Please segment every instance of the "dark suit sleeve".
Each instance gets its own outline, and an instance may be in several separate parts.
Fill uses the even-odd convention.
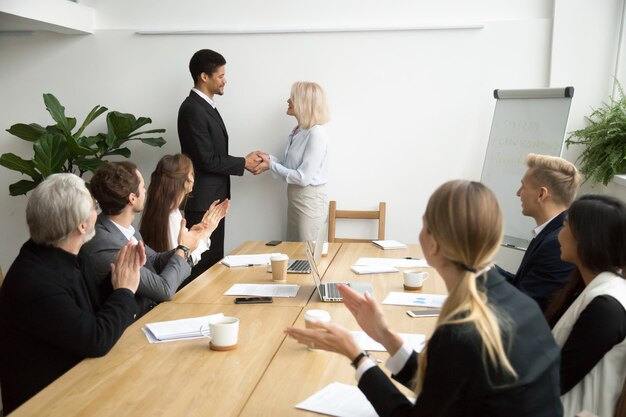
[[[626,336],[626,309],[613,297],[607,295],[594,298],[581,313],[561,351],[561,395],[565,394],[583,379],[613,346],[623,341]]]
[[[76,295],[65,288],[50,285],[30,289],[31,294],[28,298],[36,305],[36,309],[31,309],[32,313],[25,314],[25,320],[20,321],[17,325],[34,338],[51,344],[63,350],[71,352],[81,357],[97,357],[105,355],[118,340],[128,325],[132,323],[138,307],[131,291],[124,289],[117,289],[108,298],[101,309],[95,313],[85,305],[78,305]]]
[[[436,331],[428,345],[427,369],[423,389],[414,407],[377,366],[366,371],[359,382],[359,386],[380,416],[457,416],[472,415],[471,411],[474,403],[480,401],[477,392],[476,376],[482,373],[482,363],[475,339],[470,333],[459,335],[457,331],[467,327],[462,325],[455,325],[456,329],[451,326],[444,326]],[[410,384],[417,372],[417,354],[414,353],[400,373],[395,378],[406,385]]]
[[[558,230],[546,237],[539,247],[537,247],[528,263],[526,270],[522,276],[516,278],[516,287],[536,301],[542,310],[545,310],[549,300],[553,294],[557,291],[566,283],[570,273],[574,266],[565,262],[560,259],[560,246],[558,242]]]
[[[498,271],[509,283],[513,283],[513,282],[515,275],[505,270],[498,265],[495,265],[495,266]]]
[[[210,174],[235,175],[243,176],[245,164],[245,158],[222,154],[216,151],[215,145],[215,141],[224,136],[221,126],[216,120],[209,120],[210,116],[207,111],[197,104],[190,103],[181,107],[178,118],[178,126],[181,143],[183,147],[183,152],[192,159],[195,169]]]

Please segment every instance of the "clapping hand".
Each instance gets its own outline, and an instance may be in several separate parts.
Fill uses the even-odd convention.
[[[194,225],[191,229],[192,231],[197,230],[201,230],[203,234],[204,239],[208,238],[218,226],[220,221],[225,217],[229,209],[230,203],[229,199],[225,199],[223,202],[219,203],[220,199],[214,201],[204,215],[200,223]]]
[[[350,331],[338,325],[316,321],[312,323],[315,328],[311,329],[291,327],[285,328],[285,333],[299,342],[313,348],[325,350],[341,354],[352,360],[361,352],[361,349],[354,339]]]
[[[402,346],[403,342],[401,338],[390,329],[382,310],[380,306],[376,301],[368,292],[362,295],[343,284],[339,284],[338,289],[343,299],[344,304],[349,310],[355,318],[360,327],[374,340],[382,344],[386,349],[392,355]]]
[[[135,245],[130,241],[120,249],[113,265],[111,263],[111,281],[114,289],[122,288],[126,288],[135,293],[137,290],[140,279],[140,270],[146,261],[146,257],[145,248],[141,240]]]

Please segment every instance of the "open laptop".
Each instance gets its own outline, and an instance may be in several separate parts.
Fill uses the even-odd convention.
[[[321,278],[317,266],[317,262],[314,258],[313,253],[313,245],[312,241],[308,241],[306,251],[308,260],[311,265],[311,273],[321,301],[326,302],[341,302],[342,298],[338,291],[337,284],[344,284],[348,286],[359,293],[364,294],[366,291],[372,295],[374,295],[374,291],[370,282],[348,282],[336,283],[338,282],[321,283]]]
[[[292,273],[307,274],[311,273],[311,268],[309,260],[305,259],[294,259],[288,261],[287,273]],[[313,254],[314,254],[315,262],[319,263],[322,255],[323,245],[326,239],[327,233],[327,219],[319,228],[315,243],[315,248]]]

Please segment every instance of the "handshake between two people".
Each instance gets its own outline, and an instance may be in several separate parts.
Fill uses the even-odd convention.
[[[245,157],[245,169],[251,173],[255,175],[261,174],[269,169],[270,161],[269,154],[258,150],[250,153]]]

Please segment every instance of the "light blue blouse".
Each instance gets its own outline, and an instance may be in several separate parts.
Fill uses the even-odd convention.
[[[284,160],[282,161],[270,154],[270,169],[275,176],[282,179],[289,184],[296,184],[302,186],[327,184],[329,167],[329,137],[323,125],[315,125],[308,129],[299,129],[294,136],[293,133],[288,136],[287,147],[285,151]]]

